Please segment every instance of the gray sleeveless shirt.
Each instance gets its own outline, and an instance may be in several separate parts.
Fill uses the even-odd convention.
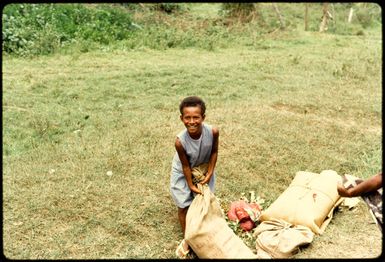
[[[210,162],[209,161],[212,149],[213,141],[212,126],[203,123],[202,128],[202,133],[199,139],[195,140],[191,138],[186,128],[177,135],[183,147],[186,152],[189,163],[191,168],[198,166],[201,164]],[[178,173],[183,173],[182,165],[177,152],[176,152],[173,159],[172,165],[172,169],[173,173],[177,172]]]

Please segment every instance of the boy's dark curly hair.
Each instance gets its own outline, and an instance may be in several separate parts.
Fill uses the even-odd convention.
[[[202,116],[205,115],[206,106],[205,103],[200,97],[196,96],[190,96],[183,99],[179,106],[180,113],[183,115],[183,108],[185,107],[196,106],[200,106],[201,108],[201,112]]]

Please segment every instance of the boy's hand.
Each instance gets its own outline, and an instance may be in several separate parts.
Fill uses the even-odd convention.
[[[208,183],[210,180],[211,179],[206,176],[206,178],[200,182],[199,183],[203,185]]]
[[[202,192],[194,185],[193,184],[190,188],[191,191],[197,193],[198,194],[202,194]]]
[[[200,182],[199,183],[203,185],[209,183],[210,180],[212,175],[210,175],[206,173],[205,176],[205,178]]]

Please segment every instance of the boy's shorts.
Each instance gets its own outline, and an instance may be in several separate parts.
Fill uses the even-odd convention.
[[[174,201],[179,208],[184,208],[190,206],[196,194],[196,193],[192,192],[188,186],[184,174],[179,172],[172,172],[170,179],[170,189],[171,195]],[[214,193],[215,187],[216,173],[215,175],[215,171],[208,184],[211,191],[212,192]]]

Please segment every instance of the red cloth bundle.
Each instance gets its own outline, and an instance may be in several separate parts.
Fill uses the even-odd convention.
[[[235,221],[239,221],[240,225],[240,226],[243,230],[248,231],[252,230],[255,226],[255,222],[259,217],[261,211],[261,207],[256,203],[248,203],[243,200],[239,200],[239,201],[232,202],[229,210],[227,215],[230,220]]]

